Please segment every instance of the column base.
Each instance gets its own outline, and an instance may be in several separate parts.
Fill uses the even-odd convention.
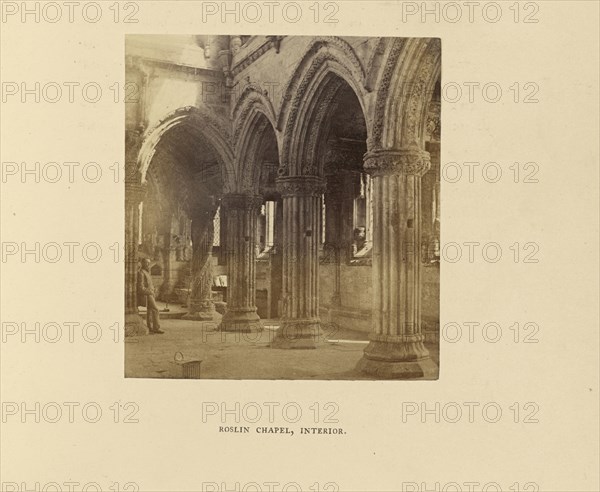
[[[148,335],[149,331],[147,326],[141,316],[137,313],[126,313],[125,316],[125,328],[124,326],[125,337],[137,336],[141,336]]]
[[[314,349],[326,342],[325,335],[321,328],[320,319],[301,320],[291,319],[286,320],[284,319],[281,326],[277,331],[273,340],[270,344],[271,348],[284,349]]]
[[[203,301],[196,301],[190,304],[188,308],[188,312],[181,318],[185,320],[206,321],[210,321],[214,319],[216,313],[213,302],[210,300]]]
[[[364,354],[357,366],[357,370],[367,375],[382,379],[423,379],[436,380],[439,376],[439,369],[430,357],[428,351],[423,344],[423,335],[418,335],[403,337],[388,337],[380,335],[372,335],[370,343],[365,349]]]
[[[199,321],[211,321],[215,319],[215,311],[198,311],[196,312],[189,312],[183,315],[182,319],[186,320]]]
[[[240,332],[247,333],[264,331],[263,330],[262,322],[255,309],[247,311],[226,311],[221,321],[220,328],[221,331],[232,332]]]

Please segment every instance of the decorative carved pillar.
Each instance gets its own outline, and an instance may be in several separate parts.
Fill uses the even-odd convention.
[[[212,300],[212,285],[213,281],[212,268],[212,248],[214,240],[214,219],[215,209],[211,208],[197,213],[192,217],[191,226],[192,248],[190,291],[188,306],[188,312],[183,319],[194,320],[212,320],[215,314],[214,304]]]
[[[226,219],[226,253],[228,274],[227,297],[227,310],[221,322],[221,330],[226,331],[253,332],[262,331],[262,324],[257,313],[256,300],[256,243],[258,214],[263,201],[262,197],[238,194],[230,194],[223,197],[222,202],[222,212]]]
[[[429,106],[429,110],[427,122],[427,134],[429,138],[426,149],[430,154],[431,168],[423,177],[423,195],[424,199],[422,205],[424,223],[423,238],[425,242],[422,246],[424,253],[423,258],[426,263],[438,263],[440,251],[440,151],[440,135],[441,131],[440,122],[440,102],[432,101]]]
[[[139,183],[126,180],[125,185],[125,336],[148,335],[148,328],[138,313],[137,292],[138,256],[139,230],[139,206],[143,199],[145,194],[145,186]]]
[[[163,280],[161,285],[159,298],[167,302],[172,301],[173,292],[175,287],[175,276],[172,270],[174,261],[174,252],[172,246],[172,214],[166,213],[164,217],[161,226],[160,236],[161,240],[161,253],[163,269]]]
[[[429,151],[431,155],[431,165],[434,178],[432,202],[432,232],[428,244],[428,257],[429,261],[439,262],[440,256],[440,177],[441,173],[440,152],[440,142],[430,142],[429,147]]]
[[[186,217],[184,221],[184,232],[182,236],[182,252],[181,250],[182,260],[180,261],[191,261],[193,254],[192,236],[191,227],[191,221]]]
[[[230,37],[230,50],[233,55],[237,54],[239,51],[242,45],[242,40],[240,35],[233,35],[231,36]]]
[[[282,323],[271,346],[275,348],[314,348],[324,341],[319,318],[319,261],[318,254],[321,232],[321,202],[325,187],[325,180],[316,176],[291,176],[277,179],[277,185],[283,199],[283,304]]]
[[[403,379],[424,377],[430,379],[437,378],[438,370],[424,345],[424,337],[421,332],[420,257],[420,243],[421,237],[420,224],[421,176],[430,168],[430,154],[415,147],[397,150],[379,150],[365,154],[365,168],[373,177],[374,209],[373,258],[373,319],[374,329],[358,367],[362,372],[378,378]]]
[[[126,125],[125,136],[125,336],[148,335],[148,328],[138,313],[137,296],[138,252],[140,224],[140,204],[144,199],[146,192],[146,186],[142,182],[142,177],[138,168],[138,158],[142,143],[146,122],[145,102],[149,80],[149,72],[139,62],[137,58],[128,57],[126,61],[126,81],[140,87],[140,97],[137,103],[125,104],[125,121]]]
[[[341,265],[349,256],[351,249],[353,234],[352,226],[353,212],[353,202],[358,174],[348,171],[340,170],[337,174],[327,175],[327,185],[325,193],[325,220],[326,224],[325,237],[325,253],[326,261],[334,264],[334,288],[331,299],[331,306],[341,306]]]
[[[283,243],[283,203],[280,197],[275,201],[274,234],[274,243],[273,252],[271,256],[271,297],[272,301],[270,309],[270,314],[271,318],[280,318],[282,315],[281,296],[282,288],[283,262],[282,264],[283,253],[282,249]]]

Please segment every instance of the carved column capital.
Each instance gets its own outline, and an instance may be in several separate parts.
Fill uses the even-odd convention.
[[[141,203],[144,199],[147,191],[147,187],[145,183],[141,183],[130,181],[125,181],[125,198],[126,202],[135,205]]]
[[[362,161],[361,157],[364,152],[364,143],[354,144],[333,142],[329,144],[324,156],[324,161],[325,169],[335,170],[344,169],[359,169],[362,165]]]
[[[328,174],[326,177],[326,195],[336,197],[338,200],[343,198],[350,197],[354,198],[360,173],[356,171],[341,170],[334,174]]]
[[[416,175],[421,176],[429,170],[430,166],[430,154],[416,147],[410,147],[401,149],[379,149],[366,153],[364,159],[364,164],[365,170],[374,176],[399,174]]]
[[[437,101],[432,101],[429,106],[427,117],[426,130],[427,134],[430,138],[430,141],[436,142],[440,142],[441,132],[441,103]]]
[[[290,176],[279,178],[277,180],[277,188],[283,197],[290,196],[319,196],[325,193],[326,183],[324,179],[320,177],[311,175]]]
[[[125,170],[126,180],[135,181],[140,174],[140,170],[138,168],[138,159],[143,141],[144,126],[140,124],[136,127],[126,128],[125,135]]]
[[[263,198],[257,195],[235,194],[227,194],[222,197],[221,202],[222,206],[226,209],[233,209],[248,210],[248,211],[260,209],[263,203]]]
[[[212,221],[214,219],[218,206],[218,202],[215,201],[212,205],[208,206],[192,208],[191,210],[188,210],[188,215],[192,222],[196,221],[200,223]]]

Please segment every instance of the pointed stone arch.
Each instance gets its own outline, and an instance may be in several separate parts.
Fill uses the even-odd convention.
[[[148,192],[153,188],[157,196],[157,200],[160,208],[166,210],[169,205],[168,200],[166,194],[166,187],[165,178],[163,174],[160,169],[156,166],[151,164],[148,169],[146,173],[146,180]]]
[[[232,114],[234,129],[232,141],[237,145],[241,133],[247,126],[247,121],[249,120],[251,112],[256,111],[262,112],[275,130],[277,117],[273,105],[265,90],[263,90],[256,84],[250,83],[244,88],[233,109]]]
[[[243,91],[234,108],[232,114],[234,122],[235,161],[239,174],[238,187],[239,191],[248,192],[258,189],[258,182],[260,178],[261,163],[259,160],[269,139],[274,139],[277,149],[279,149],[278,133],[275,128],[276,120],[275,112],[271,101],[261,89],[253,84],[249,84]]]
[[[374,111],[374,121],[371,135],[368,144],[370,149],[410,147],[422,147],[426,122],[427,109],[435,84],[441,73],[441,44],[439,38],[415,38],[405,39],[397,38],[390,42],[386,50],[385,63],[379,79]]]
[[[419,63],[408,89],[403,110],[400,130],[398,135],[401,147],[410,147],[416,145],[424,149],[424,141],[426,134],[427,118],[429,107],[434,91],[435,85],[441,77],[441,43],[439,38],[429,39],[420,59]]]
[[[229,125],[224,120],[205,108],[201,108],[190,106],[175,110],[169,114],[156,125],[145,133],[138,156],[136,171],[143,184],[146,180],[146,176],[158,144],[167,132],[179,125],[186,125],[194,129],[195,134],[202,142],[206,146],[213,149],[217,160],[222,169],[223,185],[225,189],[233,189],[235,185],[234,153],[232,149]]]
[[[360,104],[368,129],[370,119],[366,117],[368,113],[367,100],[367,91],[365,87],[365,71],[350,45],[345,41],[341,44],[339,38],[319,38],[312,43],[291,77],[285,90],[281,109],[278,120],[278,129],[283,131],[280,156],[279,176],[306,174],[313,174],[318,166],[314,144],[316,134],[319,130],[319,125],[329,108],[328,106],[341,84],[346,82],[354,92]],[[309,126],[310,121],[318,123]]]
[[[265,151],[269,145],[274,143],[277,149],[276,153],[278,154],[279,148],[275,131],[267,117],[261,111],[255,110],[250,115],[247,120],[247,124],[240,140],[240,146],[236,155],[236,159],[240,170],[240,191],[247,193],[258,190],[260,184],[262,157],[264,157]]]
[[[311,71],[317,70],[319,66],[327,59],[337,62],[347,73],[346,77],[353,80],[356,86],[355,90],[365,89],[366,73],[361,61],[350,44],[342,38],[332,36],[330,37],[318,37],[309,44],[304,54],[293,71],[291,76],[282,93],[282,100],[277,123],[278,130],[283,130],[288,114],[294,110],[294,103],[297,98],[293,96],[299,92],[304,92],[303,84],[307,84]]]
[[[375,87],[381,70],[383,65],[382,61],[388,44],[394,40],[390,38],[379,37],[376,41],[366,66],[365,77],[365,87],[370,93]]]

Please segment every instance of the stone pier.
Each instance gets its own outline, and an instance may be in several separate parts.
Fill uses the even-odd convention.
[[[263,200],[260,196],[237,194],[230,194],[223,197],[222,202],[223,211],[226,218],[226,254],[228,274],[227,299],[227,310],[222,319],[221,330],[225,331],[254,332],[262,330],[261,320],[257,312],[256,301],[256,251],[258,216]]]
[[[428,153],[417,148],[379,150],[365,154],[365,168],[373,177],[374,206],[373,257],[373,332],[370,336],[370,341],[357,368],[370,376],[384,379],[437,378],[438,370],[424,345],[424,337],[421,332],[420,257],[420,244],[421,238],[420,223],[421,177],[430,167],[430,158]]]
[[[321,231],[321,206],[322,196],[325,190],[325,180],[316,176],[291,176],[277,179],[277,185],[283,200],[283,309],[281,325],[271,346],[275,348],[308,349],[317,347],[324,339],[319,317],[319,247]]]
[[[129,336],[148,335],[148,328],[138,313],[137,290],[138,260],[139,225],[140,219],[139,207],[145,195],[145,186],[139,183],[135,182],[126,181],[125,186],[125,298],[125,335]]]
[[[192,216],[191,234],[192,238],[192,250],[190,296],[188,306],[188,313],[184,315],[184,319],[211,321],[215,314],[214,304],[212,298],[212,250],[214,239],[214,209],[200,211]]]

